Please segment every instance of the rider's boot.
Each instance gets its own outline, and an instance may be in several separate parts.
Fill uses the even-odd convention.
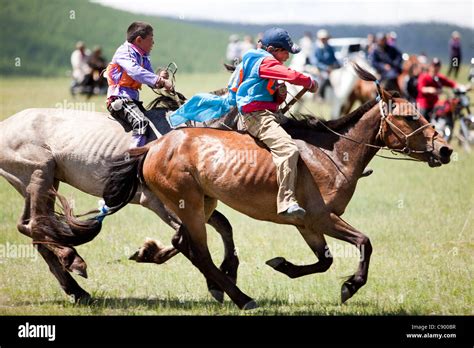
[[[146,136],[144,135],[137,134],[132,136],[132,140],[130,144],[130,148],[136,148],[145,145],[146,140]]]
[[[282,213],[284,216],[293,217],[302,218],[305,216],[306,212],[302,207],[300,207],[298,203],[295,203],[289,207],[286,211]]]

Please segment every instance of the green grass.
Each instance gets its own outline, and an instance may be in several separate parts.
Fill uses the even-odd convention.
[[[232,224],[241,262],[238,283],[241,289],[256,300],[261,307],[249,313],[239,311],[227,297],[224,305],[219,305],[208,295],[204,277],[180,254],[164,265],[137,264],[126,259],[148,236],[169,243],[173,231],[152,213],[140,207],[128,206],[119,213],[107,219],[102,232],[91,242],[77,248],[88,264],[89,280],[74,276],[97,301],[91,306],[80,306],[71,304],[40,257],[31,248],[32,258],[0,257],[0,315],[203,315],[387,315],[474,314],[472,280],[474,216],[474,189],[471,181],[474,176],[474,158],[454,144],[456,152],[452,164],[434,170],[423,164],[376,159],[370,164],[375,172],[370,178],[362,179],[344,216],[347,221],[370,237],[374,248],[368,282],[345,306],[339,304],[340,288],[343,278],[355,272],[357,261],[353,248],[328,237],[328,242],[335,255],[334,265],[325,273],[292,280],[265,265],[265,261],[280,255],[296,263],[312,263],[316,259],[295,228],[253,220],[220,204],[218,208],[228,217]],[[54,107],[57,103],[74,102],[68,95],[68,79],[19,79],[2,79],[0,87],[1,105],[0,120],[27,107]],[[0,179],[0,246],[30,244],[30,240],[16,231],[16,222],[22,210],[23,200],[5,180]],[[186,95],[221,88],[228,76],[224,73],[215,75],[180,75],[177,82]],[[63,184],[59,191],[74,200],[79,212],[95,207],[97,200]],[[216,264],[222,259],[222,246],[217,234],[209,227],[209,243]],[[95,110],[103,110],[103,97],[94,97]],[[153,94],[145,89],[142,97],[147,103]],[[326,106],[310,105],[313,110],[327,112]],[[346,250],[348,255],[341,254],[340,248]],[[84,102],[84,98],[77,98],[76,102]]]

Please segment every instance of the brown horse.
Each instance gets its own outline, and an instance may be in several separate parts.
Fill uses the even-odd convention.
[[[356,83],[353,90],[349,96],[348,99],[341,109],[341,116],[349,113],[356,102],[363,104],[375,98],[377,91],[375,84],[368,81],[358,79]]]
[[[241,309],[256,308],[256,303],[239,289],[231,279],[214,265],[208,250],[205,223],[216,207],[218,199],[239,212],[257,219],[295,226],[317,257],[319,262],[308,265],[296,265],[280,257],[266,261],[268,265],[292,278],[326,271],[333,262],[324,234],[353,244],[360,250],[361,256],[358,269],[342,286],[340,299],[344,302],[354,295],[367,281],[372,246],[368,237],[344,221],[341,217],[353,194],[363,170],[380,148],[385,147],[407,154],[414,159],[426,162],[432,167],[449,163],[452,150],[410,103],[403,99],[394,97],[380,87],[381,102],[373,100],[341,119],[324,123],[320,121],[289,121],[285,126],[298,145],[302,160],[298,163],[297,198],[307,211],[305,219],[291,219],[277,214],[276,205],[277,184],[275,168],[269,151],[245,133],[201,128],[176,130],[156,141],[131,153],[130,159],[113,166],[105,187],[104,198],[108,205],[122,206],[131,196],[141,181],[180,218],[183,224],[172,240],[173,245],[187,257],[206,277],[217,283]],[[356,73],[365,80],[376,81],[374,76],[356,66]],[[244,155],[250,153],[256,162],[247,161]]]

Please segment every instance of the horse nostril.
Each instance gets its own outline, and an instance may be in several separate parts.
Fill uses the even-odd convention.
[[[442,146],[444,147],[441,147],[439,152],[441,157],[444,158],[449,158],[451,155],[453,151],[453,149],[447,146]]]

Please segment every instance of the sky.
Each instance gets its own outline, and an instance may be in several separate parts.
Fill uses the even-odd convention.
[[[450,23],[474,29],[474,0],[389,0],[385,1],[367,0],[360,1],[336,0],[195,0],[141,0],[137,1],[121,0],[92,0],[104,5],[137,13],[162,16],[175,17],[185,20],[205,20],[261,24],[276,23],[300,23],[316,25],[333,24],[401,24],[409,22],[422,22],[433,21]]]

